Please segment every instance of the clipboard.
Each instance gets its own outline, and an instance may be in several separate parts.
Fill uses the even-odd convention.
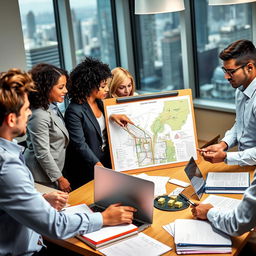
[[[146,131],[143,127],[137,126],[136,122],[133,118],[131,112],[129,115],[128,110],[131,108],[136,108],[133,113],[141,111],[140,106],[147,108],[147,104],[157,104],[163,101],[163,105],[170,104],[165,102],[172,102],[172,111],[174,111],[176,100],[178,105],[177,110],[183,108],[182,104],[187,102],[189,111],[188,118],[190,117],[191,133],[193,145],[190,149],[196,162],[198,158],[198,153],[197,151],[198,145],[195,120],[192,97],[192,93],[191,89],[182,89],[184,90],[171,91],[162,93],[146,94],[137,96],[133,96],[117,98],[104,99],[104,109],[106,121],[106,125],[111,158],[112,168],[114,170],[130,173],[134,173],[143,172],[186,165],[192,155],[189,155],[185,161],[167,161],[159,164],[160,160],[154,161],[152,160],[152,164],[146,165],[142,164],[134,167],[125,169],[120,167],[118,160],[124,160],[126,151],[125,148],[126,146],[124,142],[120,147],[124,147],[119,151],[123,151],[123,154],[116,155],[117,150],[116,143],[112,140],[116,134],[121,140],[123,136],[117,133],[113,132],[113,122],[109,120],[109,116],[114,113],[125,114],[135,123],[134,131],[136,128],[138,133],[139,130],[144,131],[145,136],[145,140],[153,134]],[[151,140],[153,147],[149,145],[150,143],[144,145],[148,153],[151,150],[152,159],[154,158],[155,151],[155,137]],[[137,139],[134,143],[136,146],[136,152],[139,155],[137,147]],[[121,127],[116,127],[115,130],[120,129],[125,130]],[[160,109],[158,113],[162,113]],[[135,110],[138,106],[138,111]],[[135,160],[140,163],[138,159]],[[179,113],[177,112],[177,118]],[[176,116],[172,114],[171,116]],[[149,158],[150,160],[150,153]]]

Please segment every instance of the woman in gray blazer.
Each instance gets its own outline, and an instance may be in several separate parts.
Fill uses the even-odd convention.
[[[47,64],[37,64],[30,72],[35,83],[35,87],[36,91],[30,93],[29,98],[32,114],[29,120],[27,130],[27,148],[24,155],[26,163],[33,175],[35,181],[41,184],[59,189],[66,192],[70,192],[71,189],[69,181],[63,177],[62,171],[64,166],[66,150],[69,140],[69,135],[65,125],[63,117],[57,106],[57,102],[62,103],[67,92],[66,86],[68,79],[67,72],[54,66]]]

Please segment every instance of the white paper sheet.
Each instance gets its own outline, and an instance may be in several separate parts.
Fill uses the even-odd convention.
[[[155,185],[154,196],[157,197],[157,196],[166,194],[166,185],[169,179],[169,177],[161,176],[151,176],[144,173],[140,173],[142,174],[135,175],[133,176],[140,178],[150,181],[152,181]]]
[[[175,244],[179,244],[202,245],[222,245],[231,246],[231,240],[229,236],[217,230],[212,228],[211,224],[207,221],[187,219],[179,219],[175,220]]]
[[[213,205],[215,207],[222,211],[228,211],[232,210],[237,207],[237,206],[241,201],[242,200],[227,197],[214,195],[210,195],[203,201],[202,202],[203,204],[207,204],[209,203]]]
[[[105,255],[110,256],[132,256],[139,255],[154,256],[161,255],[166,252],[167,252],[173,249],[172,248],[148,236],[143,233],[139,233],[138,235],[134,236],[131,238],[124,240],[112,245],[105,248],[98,250],[101,252]]]
[[[249,185],[249,173],[247,172],[234,172],[236,173],[228,172],[209,172],[207,176],[206,184],[206,188],[208,187],[215,188],[213,187],[233,188],[237,188],[248,187]]]

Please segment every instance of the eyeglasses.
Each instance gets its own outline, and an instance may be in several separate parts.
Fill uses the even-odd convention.
[[[224,67],[222,67],[223,72],[226,74],[227,74],[232,77],[234,73],[240,69],[245,67],[248,63],[247,63],[245,64],[244,64],[239,67],[235,69],[227,69]]]

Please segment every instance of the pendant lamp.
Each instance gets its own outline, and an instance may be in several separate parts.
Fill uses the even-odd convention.
[[[181,11],[185,9],[183,0],[135,0],[135,14],[156,14],[161,13],[172,12]]]
[[[209,5],[225,5],[240,4],[246,3],[255,2],[256,0],[209,0]]]

